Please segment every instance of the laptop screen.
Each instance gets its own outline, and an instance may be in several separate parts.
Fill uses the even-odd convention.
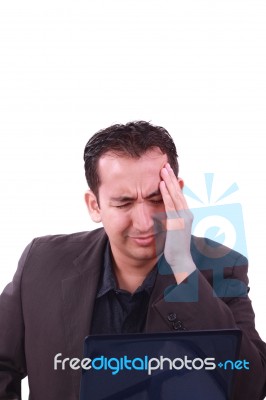
[[[202,399],[207,400],[231,400],[235,367],[239,352],[241,336],[241,330],[218,330],[216,331],[185,331],[170,333],[111,335],[88,336],[85,340],[83,366],[80,391],[80,400],[126,400],[175,400],[179,399],[186,400]]]

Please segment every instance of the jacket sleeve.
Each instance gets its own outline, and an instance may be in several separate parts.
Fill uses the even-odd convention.
[[[249,369],[236,371],[235,387],[233,400],[261,400],[265,398],[266,394],[266,345],[261,339],[255,328],[255,316],[250,299],[248,295],[248,278],[247,274],[248,268],[247,260],[243,257],[246,263],[241,263],[237,262],[237,265],[233,267],[231,276],[221,281],[221,295],[225,297],[218,296],[216,297],[213,289],[200,273],[199,284],[200,295],[203,301],[199,301],[201,309],[198,308],[199,316],[207,312],[208,320],[216,321],[220,325],[218,329],[229,328],[239,328],[242,332],[242,336],[239,359],[248,361],[249,365]]]
[[[24,349],[24,331],[23,312],[21,300],[21,282],[24,265],[27,259],[32,243],[30,243],[23,252],[19,262],[17,270],[11,283],[8,284],[3,291],[0,297],[0,399],[4,400],[8,399],[17,400],[21,399],[21,381],[27,374],[27,372]]]
[[[247,259],[240,254],[231,267],[225,268],[223,277],[219,276],[214,285],[214,274],[206,270],[193,272],[184,284],[168,286],[164,292],[164,298],[154,303],[149,316],[150,330],[155,330],[162,325],[159,319],[164,320],[170,330],[205,330],[228,329],[241,329],[242,337],[239,359],[249,361],[249,369],[236,371],[235,389],[233,400],[263,400],[266,395],[266,346],[255,329],[255,316],[248,293],[248,278],[247,274],[248,268]],[[161,276],[160,282],[165,278]],[[158,292],[163,288],[160,286]],[[176,320],[172,321],[174,316]]]
[[[236,260],[235,264],[231,270],[230,268],[227,274],[225,271],[225,278],[220,280],[220,289],[218,282],[217,291],[221,293],[217,297],[217,304],[221,308],[220,317],[228,318],[232,317],[232,327],[239,328],[242,332],[242,338],[239,359],[249,361],[249,369],[236,371],[235,390],[233,400],[261,400],[265,398],[266,394],[266,345],[261,339],[255,328],[255,314],[253,310],[251,301],[248,295],[249,290],[248,269],[248,260],[241,255]],[[207,283],[205,279],[202,284],[205,288],[205,293],[209,290],[205,287]],[[212,316],[214,319],[215,309],[212,309]]]

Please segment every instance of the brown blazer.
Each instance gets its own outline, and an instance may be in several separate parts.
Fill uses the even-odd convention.
[[[17,271],[12,282],[6,287],[0,298],[0,399],[20,399],[20,391],[21,379],[28,374],[31,400],[77,400],[79,396],[80,370],[54,370],[54,356],[58,353],[62,353],[62,358],[82,358],[84,338],[90,331],[90,325],[103,255],[107,240],[105,231],[101,228],[90,232],[77,233],[70,235],[47,236],[35,239],[27,246],[20,259]],[[146,332],[162,332],[181,329],[191,330],[240,328],[243,333],[240,357],[250,362],[250,371],[239,371],[234,400],[259,400],[264,398],[266,391],[266,347],[255,330],[254,323],[254,313],[249,299],[244,293],[248,283],[247,272],[247,260],[238,253],[223,247],[213,247],[211,241],[192,237],[191,253],[199,271],[195,272],[193,279],[184,284],[193,298],[198,293],[196,302],[189,298],[184,301],[184,295],[179,289],[170,270],[160,270],[150,300],[146,324]],[[168,296],[169,288],[173,285],[174,289]],[[218,295],[214,293],[213,286]]]

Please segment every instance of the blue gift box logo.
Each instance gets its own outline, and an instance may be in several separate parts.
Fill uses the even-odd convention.
[[[194,192],[187,187],[184,187],[184,194],[196,200],[203,205],[200,207],[190,209],[194,216],[192,228],[192,235],[206,237],[237,251],[247,257],[247,250],[244,225],[242,209],[241,205],[238,203],[233,203],[218,205],[212,205],[219,202],[238,190],[238,186],[234,183],[216,200],[212,202],[212,187],[214,175],[213,173],[205,173],[205,181],[208,198],[208,204],[204,204]]]
[[[184,194],[201,203],[201,207],[191,208],[190,209],[194,216],[192,228],[192,235],[203,237],[211,239],[204,248],[197,248],[208,259],[207,268],[213,268],[213,282],[214,296],[223,297],[244,297],[248,294],[246,286],[243,282],[236,279],[224,279],[223,274],[224,263],[222,260],[233,250],[240,252],[243,256],[247,256],[247,250],[242,209],[241,205],[237,203],[214,205],[238,190],[238,186],[234,182],[216,201],[212,201],[212,186],[214,174],[210,173],[205,173],[205,181],[208,198],[208,203],[204,204],[202,200],[188,187],[184,187]],[[197,275],[193,274],[188,277],[187,283],[183,283],[166,289],[164,299],[169,302],[193,302],[198,301],[198,294]],[[159,273],[164,274],[170,273],[164,265],[159,263]],[[223,245],[218,252],[213,250],[220,245]],[[245,258],[240,256],[240,263]],[[186,284],[191,282],[191,286]]]

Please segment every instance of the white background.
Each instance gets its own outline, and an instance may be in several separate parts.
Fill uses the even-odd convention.
[[[45,2],[9,0],[0,4],[0,237],[0,291],[11,280],[19,257],[26,244],[35,236],[93,229],[83,201],[83,193],[86,189],[82,157],[85,144],[93,133],[113,123],[141,119],[163,126],[173,135],[178,149],[181,175],[191,189],[204,198],[204,172],[215,172],[216,198],[235,181],[240,190],[225,201],[241,203],[244,219],[250,269],[249,273],[251,289],[250,294],[256,314],[257,329],[266,340],[266,326],[264,306],[266,279],[265,253],[266,199],[265,182],[266,80],[266,4],[264,0],[205,0],[167,1],[123,0],[89,1],[49,0]]]

